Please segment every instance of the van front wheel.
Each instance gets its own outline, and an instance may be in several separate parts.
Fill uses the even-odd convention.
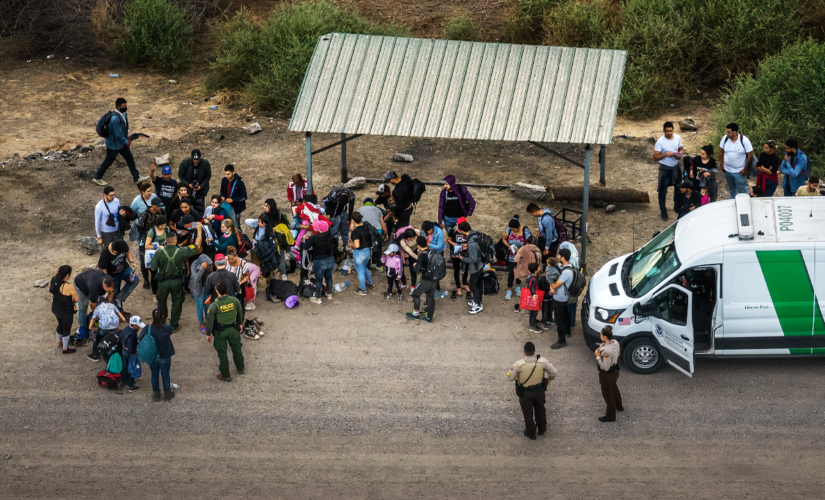
[[[648,374],[653,373],[659,369],[664,362],[664,357],[654,338],[648,337],[642,337],[634,340],[627,344],[624,349],[623,356],[625,364],[634,372],[642,374]]]

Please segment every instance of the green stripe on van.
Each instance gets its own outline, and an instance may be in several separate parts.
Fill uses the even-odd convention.
[[[812,281],[808,274],[801,252],[797,250],[785,250],[781,251],[755,251],[784,335],[789,336],[825,335],[825,325],[814,293]],[[812,354],[812,348],[795,348],[789,350],[793,354]]]

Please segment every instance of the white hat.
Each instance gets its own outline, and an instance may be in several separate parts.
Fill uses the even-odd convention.
[[[389,245],[387,249],[384,253],[385,255],[389,255],[392,253],[396,253],[400,250],[398,245],[393,243]]]
[[[131,316],[130,321],[129,319],[129,324],[132,325],[138,326],[140,328],[144,328],[146,325],[142,322],[140,317],[138,316]]]

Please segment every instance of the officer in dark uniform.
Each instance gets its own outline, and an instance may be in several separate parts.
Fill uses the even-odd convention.
[[[170,323],[174,330],[178,332],[184,297],[183,278],[186,259],[197,254],[202,241],[202,224],[197,221],[197,236],[194,244],[183,247],[177,247],[177,234],[173,231],[167,231],[166,245],[155,254],[151,262],[151,269],[157,273],[158,289],[157,295],[158,303],[158,309],[164,317],[168,314],[166,298],[171,295],[172,299],[172,306]]]
[[[227,296],[227,287],[225,283],[219,282],[214,286],[218,297],[210,305],[207,312],[207,341],[211,342],[214,335],[213,346],[217,352],[219,360],[219,372],[216,378],[227,382],[231,381],[227,351],[227,343],[232,351],[234,363],[239,374],[243,374],[245,368],[241,345],[240,333],[243,329],[244,315],[244,309],[238,299],[233,296]]]
[[[598,418],[600,422],[612,422],[616,420],[616,411],[624,411],[620,392],[617,386],[617,380],[619,376],[619,368],[618,361],[620,353],[620,347],[618,342],[613,339],[612,326],[607,325],[603,328],[600,335],[602,342],[595,352],[599,374],[599,381],[601,388],[602,394],[607,406],[606,415]]]
[[[536,440],[536,434],[543,435],[546,431],[547,425],[545,404],[546,400],[545,392],[547,386],[544,380],[552,380],[556,377],[557,371],[549,361],[539,355],[535,354],[535,345],[531,342],[527,342],[524,346],[524,358],[514,363],[507,375],[509,381],[515,381],[516,390],[525,421],[524,435],[532,440]]]

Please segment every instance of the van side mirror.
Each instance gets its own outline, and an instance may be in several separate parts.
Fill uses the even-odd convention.
[[[640,302],[636,302],[633,306],[632,312],[636,316],[650,316],[655,310],[655,305],[651,303],[642,305]]]

